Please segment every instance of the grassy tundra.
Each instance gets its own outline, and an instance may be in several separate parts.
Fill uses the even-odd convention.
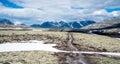
[[[37,40],[44,41],[47,45],[47,43],[51,43],[52,45],[52,43],[57,44],[56,48],[63,50],[69,50],[67,46],[66,47],[67,37],[67,32],[47,32],[31,31],[0,31],[0,41],[1,45],[3,43],[15,41],[17,42],[22,41],[33,40]],[[60,63],[61,61],[64,57],[60,57],[59,53],[50,52],[44,51],[33,51],[25,52],[27,51],[24,51],[20,52],[8,52],[0,53],[0,64],[66,64],[64,63]],[[109,52],[120,52],[120,40],[118,40],[114,38],[103,36],[98,35],[94,35],[79,33],[72,33],[74,39],[72,44],[77,48],[80,50],[78,51],[92,51]],[[120,60],[119,60],[120,58],[115,58],[111,56],[104,56],[106,57],[99,55],[85,55],[85,56],[90,64],[120,64]],[[67,55],[68,54],[64,53],[65,54]],[[62,52],[61,54],[63,54]]]

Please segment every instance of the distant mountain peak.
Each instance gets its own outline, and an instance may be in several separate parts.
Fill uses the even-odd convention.
[[[0,22],[0,24],[5,25],[13,25],[15,24],[8,19],[2,19],[1,17]]]

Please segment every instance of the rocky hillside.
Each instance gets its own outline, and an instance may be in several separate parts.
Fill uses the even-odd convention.
[[[111,18],[113,19],[105,20],[101,22],[96,23],[82,28],[81,29],[85,30],[90,33],[94,33],[97,34],[110,36],[115,37],[120,37],[120,18]]]
[[[120,18],[113,18],[111,19],[105,20],[91,25],[81,28],[84,29],[107,29],[110,28],[108,29],[113,28],[120,28]]]

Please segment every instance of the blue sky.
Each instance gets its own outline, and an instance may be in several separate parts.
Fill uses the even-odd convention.
[[[108,12],[119,11],[120,11],[120,8],[110,8],[106,9]]]
[[[1,3],[5,6],[11,8],[23,8],[23,7],[11,2],[8,0],[0,0]]]
[[[108,19],[114,17],[120,17],[120,0],[0,0],[0,17],[3,18],[8,18],[17,23],[28,23],[26,24],[40,23],[46,21],[74,21],[87,20],[91,20],[100,21],[106,19]]]

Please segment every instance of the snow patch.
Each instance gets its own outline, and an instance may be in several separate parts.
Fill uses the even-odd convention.
[[[21,28],[0,28],[1,29],[7,29],[5,30],[9,29],[7,30],[12,29],[23,29]]]
[[[118,40],[120,40],[120,38],[115,38]]]
[[[118,32],[119,33],[120,35],[120,32]]]
[[[13,23],[15,24],[13,25],[18,25],[23,24],[19,21],[17,21]]]
[[[83,51],[85,52],[79,51],[73,51],[73,53],[77,53],[88,54],[92,54],[101,55],[105,55],[116,56],[120,56],[120,53],[112,52],[87,52]]]
[[[97,54],[100,55],[98,54],[103,55],[107,55],[116,56],[120,56],[120,53],[106,52],[87,52],[83,51],[85,52],[81,51],[67,51],[59,50],[53,47],[54,46],[56,46],[56,44],[44,44],[44,42],[42,41],[35,40],[31,40],[29,41],[25,41],[17,42],[13,42],[9,43],[11,42],[0,44],[0,52],[7,52],[20,51],[27,51],[40,50],[45,51],[58,52],[63,52],[72,53],[76,53],[89,54]]]
[[[32,29],[32,31],[41,31],[42,32],[44,30],[38,29]]]
[[[0,52],[5,52],[18,51],[26,51],[39,50],[48,51],[59,52],[61,51],[52,47],[57,45],[55,44],[44,44],[44,42],[43,41],[31,40],[29,41],[22,41],[18,43],[19,42],[13,43],[15,42],[9,43],[0,44]],[[25,42],[27,43],[22,43]]]

